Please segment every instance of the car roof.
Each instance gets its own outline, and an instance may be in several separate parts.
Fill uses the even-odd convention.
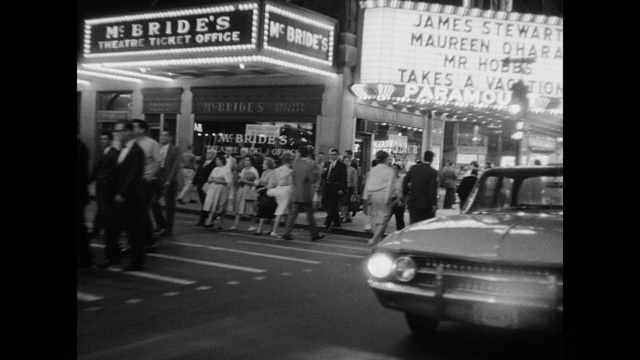
[[[557,165],[537,166],[524,166],[504,167],[500,167],[492,168],[488,169],[483,172],[482,176],[492,176],[503,174],[508,174],[512,175],[519,174],[529,174],[534,175],[536,174],[561,176],[563,173],[563,167],[562,163]]]

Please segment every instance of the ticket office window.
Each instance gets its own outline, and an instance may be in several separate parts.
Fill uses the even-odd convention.
[[[305,145],[314,153],[315,145],[316,124],[312,122],[281,122],[259,121],[248,121],[235,119],[217,120],[200,120],[196,118],[193,137],[194,151],[195,155],[204,156],[209,148],[236,156],[240,155],[243,148],[250,154],[259,153],[267,157],[280,158],[283,152],[288,150],[296,153],[298,148]]]
[[[177,126],[178,114],[145,114],[145,119],[149,126],[149,131],[148,135],[157,141],[160,141],[160,135],[162,130],[168,130],[172,137],[172,142],[174,145],[177,144],[176,132]]]

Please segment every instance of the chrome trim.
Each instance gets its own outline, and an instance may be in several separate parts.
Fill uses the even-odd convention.
[[[431,298],[435,301],[442,301],[446,300],[469,301],[491,304],[502,305],[511,305],[522,306],[541,309],[550,309],[549,304],[544,298],[539,302],[526,301],[522,299],[516,299],[502,298],[489,295],[471,294],[459,291],[453,291],[438,295],[436,290],[432,290],[406,285],[397,284],[390,282],[385,282],[369,279],[368,283],[371,289],[389,292],[419,296],[427,298]],[[555,310],[563,311],[563,306],[557,306]]]

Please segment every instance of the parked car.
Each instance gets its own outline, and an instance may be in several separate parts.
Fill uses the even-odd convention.
[[[518,329],[542,329],[562,332],[563,316],[563,166],[492,168],[482,174],[460,214],[426,220],[409,226],[388,236],[376,246],[375,252],[367,259],[368,283],[383,306],[404,312],[409,328],[416,334],[429,334],[435,330],[440,321],[453,321],[488,326]]]

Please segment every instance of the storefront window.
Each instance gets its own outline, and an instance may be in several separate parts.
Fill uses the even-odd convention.
[[[459,123],[458,134],[458,141],[457,146],[485,146],[485,136],[479,133],[480,127],[473,124],[463,123]]]
[[[173,144],[176,144],[176,136],[177,114],[145,114],[145,119],[149,126],[149,136],[157,141],[159,141],[161,130],[167,130],[172,136],[173,140]]]
[[[132,92],[98,92],[97,97],[96,121],[98,122],[96,137],[96,143],[99,138],[99,134],[103,131],[111,131],[114,123],[118,121],[125,121],[131,119],[132,95]]]
[[[239,155],[244,148],[251,154],[260,153],[265,156],[279,158],[283,152],[289,150],[295,153],[300,146],[308,146],[313,152],[315,148],[315,135],[316,127],[314,122],[271,122],[249,121],[235,121],[232,119],[224,121],[194,121],[194,150],[196,154],[202,156],[211,148],[217,151],[223,151],[228,154]]]
[[[372,158],[374,158],[377,151],[382,150],[388,152],[391,156],[392,164],[400,164],[402,168],[406,170],[420,159],[423,134],[423,130],[412,130],[401,126],[386,124],[388,125],[378,125],[378,131],[374,138],[372,149]]]

